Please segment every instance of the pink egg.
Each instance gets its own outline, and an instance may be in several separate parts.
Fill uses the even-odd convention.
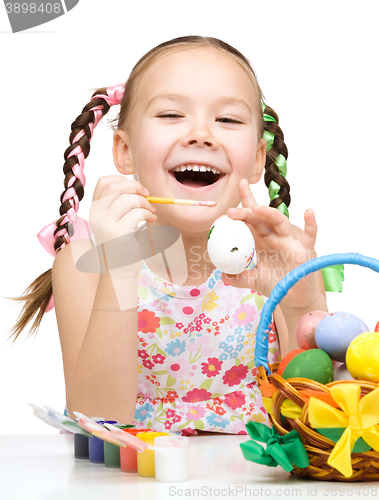
[[[322,311],[314,311],[306,314],[301,318],[297,325],[296,330],[296,334],[297,342],[300,348],[307,350],[308,349],[316,349],[318,348],[315,341],[315,334],[316,328],[319,323],[329,313]]]

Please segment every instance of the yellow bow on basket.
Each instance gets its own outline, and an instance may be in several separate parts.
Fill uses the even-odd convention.
[[[361,388],[359,384],[349,383],[344,384],[342,383],[329,388],[331,395],[341,409],[341,410],[332,407],[319,399],[313,397],[309,398],[308,413],[309,424],[315,429],[332,428],[346,428],[334,447],[327,462],[328,464],[336,469],[346,477],[351,477],[353,473],[351,462],[351,453],[357,440],[361,438],[372,448],[379,453],[379,387],[361,398]]]

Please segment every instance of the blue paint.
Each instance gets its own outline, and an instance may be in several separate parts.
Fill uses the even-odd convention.
[[[100,464],[104,464],[104,441],[98,438],[98,437],[94,437],[90,439],[89,444],[89,461],[92,463]]]
[[[89,441],[89,462],[97,464],[104,464],[104,441],[99,438],[94,436]],[[98,425],[103,425],[107,423],[115,425],[119,422],[116,421],[101,421],[96,423],[100,424]]]

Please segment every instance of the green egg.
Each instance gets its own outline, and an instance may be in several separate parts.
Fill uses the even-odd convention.
[[[319,349],[309,349],[295,356],[289,363],[281,376],[285,379],[296,377],[307,378],[318,382],[322,384],[326,384],[332,382],[334,378],[334,372],[332,360],[325,352]]]

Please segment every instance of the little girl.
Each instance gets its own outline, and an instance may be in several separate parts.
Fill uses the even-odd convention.
[[[315,256],[316,222],[312,210],[304,212],[304,231],[292,225],[288,220],[289,186],[285,178],[287,151],[276,113],[264,104],[256,77],[247,59],[234,48],[215,38],[183,37],[158,45],[139,60],[125,85],[98,89],[73,124],[64,164],[65,188],[61,196],[60,218],[38,234],[41,242],[56,258],[52,269],[40,276],[27,290],[25,309],[13,332],[15,338],[38,311],[33,328],[37,329],[44,313],[53,307],[53,293],[63,358],[68,413],[72,416],[74,410],[142,427],[193,434],[200,430],[231,433],[245,433],[245,425],[250,419],[267,423],[268,419],[256,384],[254,360],[255,335],[264,302],[277,282],[293,268]],[[78,263],[89,256],[94,243],[86,237],[85,222],[76,215],[84,192],[84,161],[89,153],[93,130],[112,105],[119,105],[120,111],[113,144],[114,163],[120,174],[100,178],[95,189],[90,214],[91,237],[101,251],[104,267],[103,272],[84,272]],[[257,254],[257,266],[236,276],[224,275],[212,265],[206,250],[208,232],[213,222],[223,214],[247,223],[255,238]],[[322,275],[318,273],[307,277],[294,287],[276,310],[269,340],[269,363],[279,360],[279,343],[282,355],[296,347],[295,326],[300,317],[310,310],[327,310]],[[136,234],[143,221],[147,224],[149,239],[155,230],[176,230],[181,237],[163,253],[154,251],[154,239],[150,240],[154,256],[143,262]],[[270,207],[258,206],[248,186],[260,180],[264,167],[271,200]],[[147,196],[216,201],[216,207],[155,204],[148,202]]]

